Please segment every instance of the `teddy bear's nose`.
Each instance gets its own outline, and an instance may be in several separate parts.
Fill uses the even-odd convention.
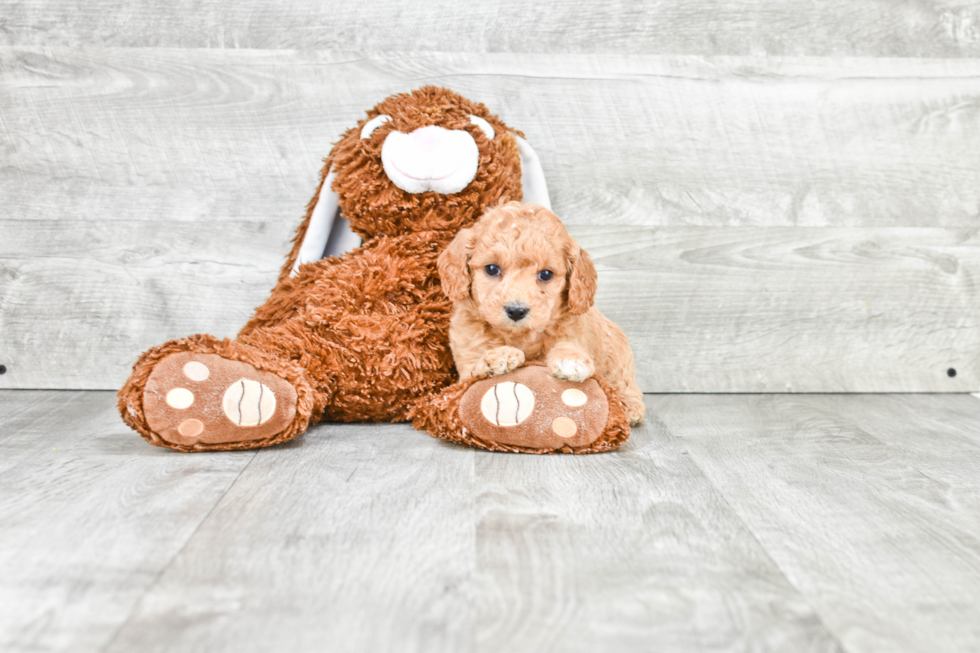
[[[511,320],[516,322],[521,320],[529,313],[530,309],[525,305],[517,303],[504,305],[505,312]]]
[[[446,138],[450,133],[449,131],[435,126],[431,126],[418,129],[411,133],[410,137],[423,152],[432,153],[442,146],[448,139]]]

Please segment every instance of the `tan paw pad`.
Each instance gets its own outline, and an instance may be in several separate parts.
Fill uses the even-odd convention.
[[[208,367],[199,361],[188,361],[183,367],[183,374],[189,379],[197,382],[201,382],[206,380],[210,374],[210,371]]]
[[[178,432],[185,437],[193,438],[201,434],[204,429],[204,425],[200,420],[194,419],[188,419],[181,423],[178,428]]]
[[[567,417],[556,417],[552,423],[552,429],[556,435],[565,439],[573,437],[577,431],[577,426],[573,420]]]
[[[173,408],[181,410],[188,408],[194,403],[194,396],[192,392],[184,388],[179,388],[170,389],[166,396],[166,403]]]

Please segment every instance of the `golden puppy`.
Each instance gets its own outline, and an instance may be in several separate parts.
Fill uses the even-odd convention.
[[[550,373],[557,379],[580,382],[599,372],[626,400],[631,425],[640,421],[645,413],[641,392],[636,383],[634,361],[625,333],[592,306],[598,277],[590,256],[570,237],[556,215],[540,205],[511,202],[489,209],[473,227],[461,230],[437,261],[443,290],[455,304],[450,326],[450,344],[460,378],[510,373],[528,360],[545,360]]]

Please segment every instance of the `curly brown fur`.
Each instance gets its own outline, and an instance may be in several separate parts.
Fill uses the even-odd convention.
[[[323,184],[332,169],[337,175],[332,190],[339,194],[343,216],[349,220],[353,231],[366,239],[379,235],[399,235],[414,231],[456,231],[474,223],[488,207],[501,201],[521,199],[520,155],[513,134],[523,136],[522,132],[509,128],[482,103],[473,102],[442,87],[426,86],[412,92],[393,95],[380,103],[336,142],[321,171],[317,189],[307,206],[305,217],[297,230],[292,249],[280,271],[279,282],[288,278],[295,262]],[[476,178],[461,192],[448,196],[433,192],[411,194],[397,188],[385,174],[381,158],[381,148],[388,133],[397,130],[407,133],[429,125],[465,130],[475,139],[481,153]],[[360,131],[368,121],[382,114],[391,116],[391,120],[380,127],[367,139],[360,139]],[[471,114],[484,119],[492,125],[496,133],[492,141],[468,119]]]
[[[315,417],[314,394],[307,380],[305,372],[298,366],[277,357],[227,339],[221,340],[209,335],[201,334],[166,342],[144,352],[135,363],[133,373],[118,394],[118,407],[124,422],[136,431],[151,444],[187,452],[251,449],[275,444],[286,441],[305,431],[311,417]],[[247,363],[260,370],[273,373],[288,381],[297,391],[296,417],[286,430],[266,439],[216,444],[199,444],[187,446],[163,441],[148,427],[143,411],[143,391],[149,377],[157,363],[169,356],[181,352],[193,352],[218,355],[224,358]]]
[[[441,389],[456,379],[447,337],[451,308],[440,287],[434,271],[439,253],[452,236],[443,232],[422,232],[404,236],[374,238],[354,253],[301,267],[301,272],[259,311],[239,340],[296,362],[311,377],[316,394],[315,407],[329,421],[405,421],[409,407],[418,397]]]
[[[459,408],[464,394],[481,377],[473,377],[455,383],[438,394],[425,397],[414,406],[409,415],[415,429],[427,431],[431,436],[468,446],[499,452],[542,454],[564,453],[585,454],[606,452],[617,448],[628,439],[631,433],[626,403],[611,385],[598,374],[593,377],[607,397],[609,406],[607,423],[600,437],[585,447],[574,448],[567,446],[550,449],[536,449],[502,444],[476,438],[463,428]],[[529,362],[526,366],[544,366],[542,361]]]
[[[440,390],[456,378],[447,336],[451,305],[441,291],[437,270],[438,256],[460,229],[475,222],[488,206],[521,196],[520,161],[514,133],[482,104],[472,102],[444,88],[431,86],[385,99],[336,143],[321,173],[321,186],[331,168],[336,174],[335,187],[343,213],[354,231],[367,240],[358,250],[301,267],[298,277],[288,277],[316,202],[316,194],[307,207],[307,216],[300,228],[275,290],[240,332],[239,339],[272,349],[298,362],[307,370],[318,390],[316,406],[329,421],[405,421],[410,406],[418,397]],[[394,129],[406,132],[434,124],[467,131],[479,146],[480,162],[475,179],[461,192],[447,196],[432,191],[412,195],[396,187],[384,172],[380,152],[385,137]],[[360,129],[371,119],[383,113],[392,117],[367,139],[360,139]],[[469,120],[470,113],[486,119],[497,131],[493,142]]]
[[[310,202],[274,291],[224,351],[234,356],[252,350],[268,357],[267,369],[283,376],[287,370],[301,370],[311,405],[297,412],[310,420],[371,421],[404,421],[416,400],[450,385],[456,376],[447,336],[451,304],[441,289],[437,269],[438,257],[460,228],[473,224],[488,206],[522,196],[520,158],[513,131],[484,107],[443,88],[425,87],[414,92],[393,96],[380,103],[336,143],[322,170],[317,193]],[[448,195],[429,191],[412,195],[399,189],[386,176],[381,159],[381,144],[393,128],[407,132],[430,125],[468,131],[479,148],[479,167],[473,180],[460,192]],[[297,276],[290,276],[321,188],[331,170],[336,173],[333,189],[338,193],[340,210],[365,243],[353,252],[300,266]],[[156,347],[141,358],[120,394],[123,419],[154,444],[162,444],[145,426],[140,398],[150,371],[162,354]],[[360,130],[368,120],[383,113],[392,117],[368,139],[360,139]],[[491,123],[496,135],[492,141],[468,119],[471,113]],[[252,441],[208,448],[251,448],[272,443]]]

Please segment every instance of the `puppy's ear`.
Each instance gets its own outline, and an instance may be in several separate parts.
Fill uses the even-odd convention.
[[[464,299],[469,295],[470,283],[470,277],[468,265],[468,259],[474,243],[474,234],[472,228],[466,228],[459,231],[447,249],[440,254],[437,265],[443,291],[451,301],[459,301]]]
[[[567,305],[569,312],[573,315],[580,315],[585,313],[593,306],[594,298],[597,288],[597,272],[589,254],[576,243],[569,259],[569,270],[567,280],[568,294]]]

